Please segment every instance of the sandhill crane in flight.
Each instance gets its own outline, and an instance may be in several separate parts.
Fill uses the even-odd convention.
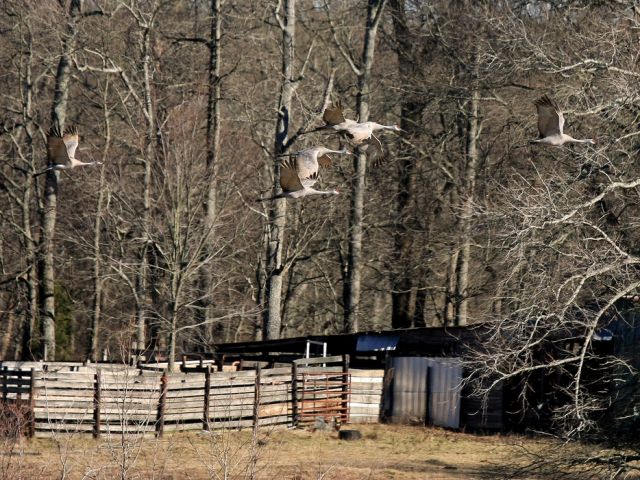
[[[556,104],[546,94],[534,102],[537,109],[538,121],[539,139],[533,140],[529,143],[537,143],[554,146],[561,146],[567,143],[583,143],[596,144],[595,140],[591,139],[576,139],[564,133],[563,134],[564,118],[563,114]]]
[[[374,122],[364,122],[360,123],[344,117],[343,108],[339,100],[333,105],[325,109],[323,116],[323,120],[326,124],[312,131],[332,131],[339,134],[354,146],[362,146],[369,156],[378,158],[382,157],[383,149],[380,140],[372,133],[379,130],[384,130],[403,131],[398,125],[384,125]]]
[[[89,165],[102,165],[100,161],[83,162],[75,158],[75,154],[79,141],[79,137],[77,127],[73,126],[66,129],[63,136],[57,127],[53,127],[50,131],[47,137],[47,152],[49,167],[33,175],[36,176],[43,174],[50,170],[64,170]]]
[[[344,154],[350,154],[346,149],[340,150],[332,150],[321,146],[317,146],[288,155],[286,156],[290,157],[282,161],[280,173],[280,185],[283,191],[282,193],[271,197],[257,199],[263,201],[281,198],[299,198],[312,195],[335,195],[339,193],[336,189],[322,191],[314,189],[313,185],[317,182],[319,166],[325,168],[331,165],[332,161],[329,153]]]

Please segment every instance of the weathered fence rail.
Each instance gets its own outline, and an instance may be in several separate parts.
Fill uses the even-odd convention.
[[[160,435],[168,431],[197,429],[246,428],[257,426],[290,426],[305,422],[318,416],[339,417],[344,422],[377,422],[380,414],[383,370],[352,370],[343,357],[327,357],[322,359],[302,359],[291,366],[238,371],[215,371],[209,367],[195,373],[170,373],[106,365],[48,365],[46,369],[26,364],[0,367],[0,394],[3,402],[23,402],[29,413],[28,433],[37,436],[49,436],[60,432],[92,434],[96,437],[119,432]]]

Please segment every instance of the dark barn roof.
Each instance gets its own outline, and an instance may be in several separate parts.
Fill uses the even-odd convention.
[[[461,354],[464,346],[475,342],[481,326],[474,325],[466,327],[430,327],[361,332],[348,334],[326,335],[314,335],[272,340],[216,344],[215,349],[216,354],[233,355],[258,354],[266,355],[281,354],[304,354],[307,346],[307,341],[326,342],[327,346],[327,355],[337,355],[348,354],[352,356],[391,353],[395,355],[454,356]],[[317,355],[320,347],[312,346],[312,352]]]

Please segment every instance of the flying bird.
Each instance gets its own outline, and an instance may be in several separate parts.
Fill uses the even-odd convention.
[[[557,104],[550,99],[546,94],[534,102],[537,109],[538,121],[539,138],[529,143],[537,143],[554,146],[561,146],[567,143],[583,143],[596,144],[595,139],[576,139],[564,133],[563,134],[564,117]]]
[[[280,185],[283,192],[271,197],[257,199],[263,201],[281,198],[299,198],[311,195],[335,195],[339,193],[336,189],[322,191],[314,189],[313,185],[317,182],[319,167],[325,168],[331,165],[332,161],[329,153],[344,154],[350,154],[346,149],[340,150],[333,150],[320,146],[300,151],[286,156],[290,157],[282,161],[280,173]]]
[[[48,167],[42,171],[33,175],[37,176],[52,170],[64,170],[89,165],[102,165],[100,161],[83,162],[75,158],[75,154],[79,141],[79,137],[77,127],[71,126],[65,130],[64,135],[62,135],[57,127],[52,127],[47,137],[47,149]]]
[[[354,120],[344,118],[342,103],[338,101],[330,107],[326,108],[323,114],[323,120],[326,124],[312,131],[328,131],[337,133],[351,144],[357,147],[362,147],[370,158],[375,157],[376,160],[381,158],[383,154],[383,150],[381,142],[374,134],[375,131],[384,130],[403,131],[398,125],[384,125],[374,122],[365,122],[359,123]]]

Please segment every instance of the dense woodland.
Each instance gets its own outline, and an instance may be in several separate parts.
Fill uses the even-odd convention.
[[[79,0],[41,1],[3,0],[0,4],[0,358],[93,359],[126,357],[128,350],[168,351],[171,358],[183,351],[209,350],[218,342],[429,325],[436,326],[489,322],[496,332],[483,366],[505,378],[541,368],[533,348],[559,332],[578,332],[587,339],[557,368],[571,366],[569,387],[580,432],[597,406],[583,395],[580,372],[590,353],[589,342],[608,308],[640,286],[638,247],[640,115],[638,40],[640,9],[633,1],[308,0],[250,1]],[[321,186],[340,189],[338,196],[259,202],[255,199],[277,193],[281,155],[317,145],[340,148],[339,136],[310,131],[321,125],[323,108],[340,99],[349,118],[398,125],[405,131],[380,133],[386,156],[374,163],[355,148],[352,156],[337,156],[321,176]],[[565,132],[581,138],[596,138],[598,144],[549,147],[528,144],[537,137],[535,99],[548,93],[566,114]],[[32,176],[47,166],[46,136],[50,128],[73,126],[81,132],[77,158],[103,164]]]

